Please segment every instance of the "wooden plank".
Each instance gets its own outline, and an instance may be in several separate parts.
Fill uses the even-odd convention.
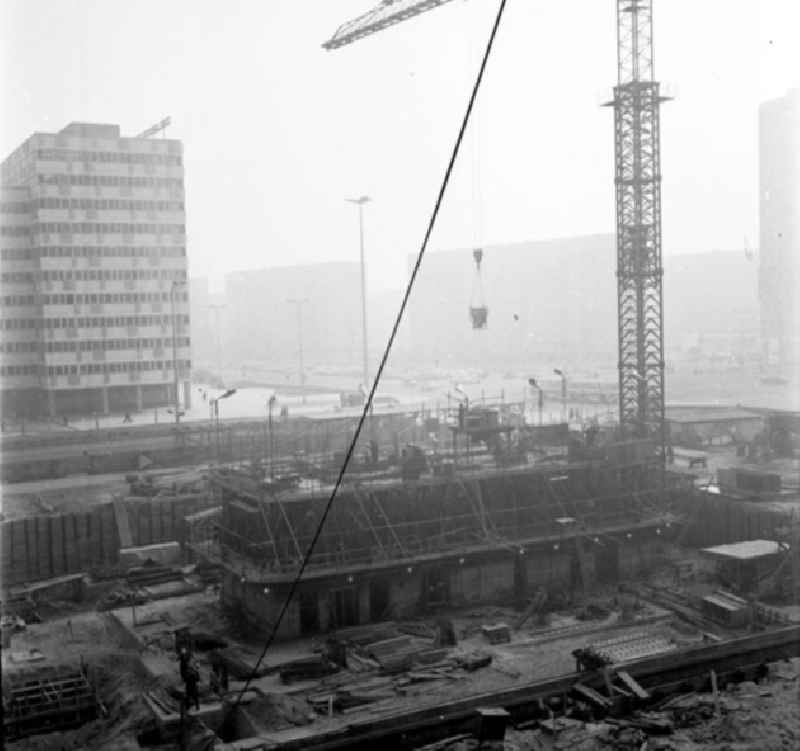
[[[590,687],[582,683],[577,683],[572,686],[573,693],[577,695],[579,699],[602,709],[607,709],[611,707],[612,701],[603,696],[598,692]]]
[[[51,552],[50,529],[47,517],[41,516],[35,517],[35,533],[36,546],[35,553],[38,564],[36,573],[41,578],[48,578],[52,575]]]
[[[76,514],[62,514],[63,552],[64,569],[66,573],[72,573],[78,571],[77,554],[77,533]]]
[[[102,553],[102,561],[110,563],[115,563],[119,558],[120,541],[119,530],[116,523],[115,512],[112,506],[109,505],[99,506],[100,514]]]
[[[163,542],[170,541],[175,538],[170,536],[169,525],[170,527],[170,511],[169,507],[174,504],[172,501],[163,501],[159,503],[159,513],[158,517],[159,521],[158,530],[158,541]]]
[[[650,694],[628,673],[626,671],[618,670],[616,674],[619,680],[639,699],[646,700],[650,698]]]
[[[95,523],[95,516],[90,512],[83,513],[82,528],[82,534],[80,552],[82,568],[86,568],[94,563],[96,552],[96,545],[93,545],[93,526]]]
[[[132,527],[135,545],[142,546],[149,544],[148,522],[150,502],[136,502],[131,505],[131,511],[133,512],[132,523]]]
[[[115,517],[120,546],[123,548],[133,547],[133,540],[130,527],[127,508],[125,502],[121,499],[115,498],[112,502],[114,517]]]
[[[12,565],[9,578],[4,578],[4,581],[15,583],[30,578],[30,572],[29,565],[30,555],[26,533],[27,525],[27,520],[17,520],[10,522],[13,550]]]
[[[59,576],[65,574],[64,559],[64,541],[63,520],[61,515],[53,515],[48,518],[50,534],[52,576]]]

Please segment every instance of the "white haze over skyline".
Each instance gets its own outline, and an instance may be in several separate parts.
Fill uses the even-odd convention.
[[[232,270],[359,258],[356,210],[344,197],[368,194],[375,199],[365,210],[370,288],[399,288],[405,280],[408,254],[417,252],[497,7],[497,0],[459,0],[332,53],[319,46],[343,22],[375,6],[378,0],[225,0],[142,0],[134,4],[113,0],[5,0],[2,11],[4,105],[0,138],[3,158],[34,131],[57,131],[71,121],[115,122],[130,136],[169,114],[174,122],[167,135],[184,141],[189,260],[192,276],[218,276]],[[598,105],[609,96],[616,76],[615,3],[611,0],[562,3],[510,0],[472,123],[429,249],[433,250],[614,231],[612,111]],[[654,0],[656,77],[677,94],[662,110],[663,229],[665,254],[758,244],[758,104],[800,84],[799,7],[797,1]]]

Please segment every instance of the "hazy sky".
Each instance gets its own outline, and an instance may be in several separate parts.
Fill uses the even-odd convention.
[[[0,141],[3,157],[33,131],[56,131],[72,120],[118,123],[131,136],[168,114],[174,121],[168,135],[184,140],[190,265],[193,275],[219,274],[228,270],[358,257],[356,211],[343,198],[367,193],[375,199],[367,208],[367,249],[372,287],[402,285],[408,254],[418,248],[498,3],[494,0],[459,0],[335,52],[320,48],[340,23],[371,8],[378,0],[3,0],[3,111]],[[599,106],[615,81],[615,2],[611,0],[510,0],[481,94],[477,115],[431,245],[433,249],[614,231],[612,111]],[[663,224],[665,253],[742,247],[745,236],[757,242],[757,110],[759,102],[800,84],[799,0],[655,0],[656,76],[677,95],[662,111]]]

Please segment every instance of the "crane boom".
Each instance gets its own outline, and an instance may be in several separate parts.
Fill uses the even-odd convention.
[[[378,6],[356,18],[346,22],[339,27],[331,38],[322,45],[326,50],[333,50],[356,41],[364,37],[450,2],[452,0],[382,0]]]

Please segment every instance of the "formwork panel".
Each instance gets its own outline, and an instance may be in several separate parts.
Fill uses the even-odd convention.
[[[48,517],[38,516],[30,520],[35,529],[35,553],[37,564],[36,574],[41,578],[47,578],[53,576],[53,572],[51,562],[51,554],[50,527]]]
[[[59,576],[65,573],[64,558],[64,539],[63,520],[61,515],[51,515],[49,520],[51,547],[52,575]]]
[[[79,542],[79,525],[80,519],[78,514],[63,514],[64,552],[65,568],[68,573],[76,572],[80,570]]]

